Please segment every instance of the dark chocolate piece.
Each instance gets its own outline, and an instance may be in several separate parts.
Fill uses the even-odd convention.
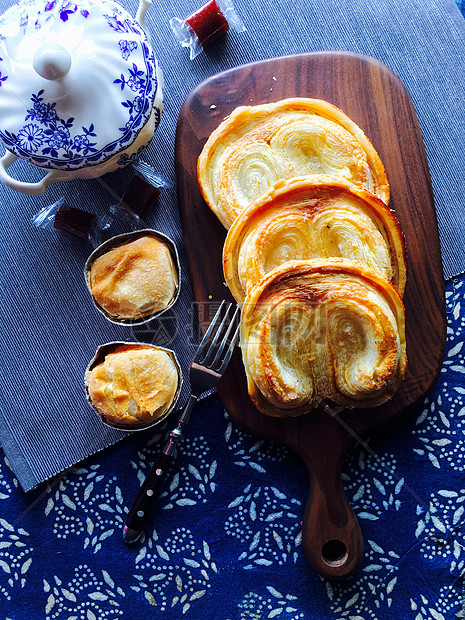
[[[140,176],[136,174],[129,184],[121,200],[121,204],[126,207],[141,218],[144,218],[149,208],[158,197],[160,193],[159,189],[151,185]]]
[[[62,204],[55,215],[54,222],[54,228],[68,232],[83,239],[88,240],[96,221],[96,215],[76,208],[70,207],[66,204]]]

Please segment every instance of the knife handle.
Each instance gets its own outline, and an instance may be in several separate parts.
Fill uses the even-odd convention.
[[[125,541],[129,543],[135,542],[143,533],[148,523],[152,509],[156,501],[160,496],[169,466],[175,455],[162,452],[146,477],[135,500],[134,501],[125,521],[124,534]]]

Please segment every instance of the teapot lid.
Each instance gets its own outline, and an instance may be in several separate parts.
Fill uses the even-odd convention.
[[[23,0],[7,10],[0,18],[0,137],[7,149],[16,155],[42,167],[72,170],[100,164],[119,152],[128,148],[148,121],[155,106],[155,126],[159,122],[162,106],[161,72],[142,26],[114,0]]]

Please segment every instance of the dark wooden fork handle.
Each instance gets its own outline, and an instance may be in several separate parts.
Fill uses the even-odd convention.
[[[131,543],[136,542],[140,537],[146,528],[154,505],[160,496],[169,466],[175,456],[162,452],[148,474],[127,516],[124,528],[124,538],[126,542]]]

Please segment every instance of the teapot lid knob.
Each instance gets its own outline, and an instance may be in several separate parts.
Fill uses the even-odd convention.
[[[71,66],[71,57],[67,50],[62,46],[58,44],[47,44],[39,48],[34,55],[33,60],[33,66],[36,72],[42,77],[48,80],[58,81],[65,77],[69,71]]]

